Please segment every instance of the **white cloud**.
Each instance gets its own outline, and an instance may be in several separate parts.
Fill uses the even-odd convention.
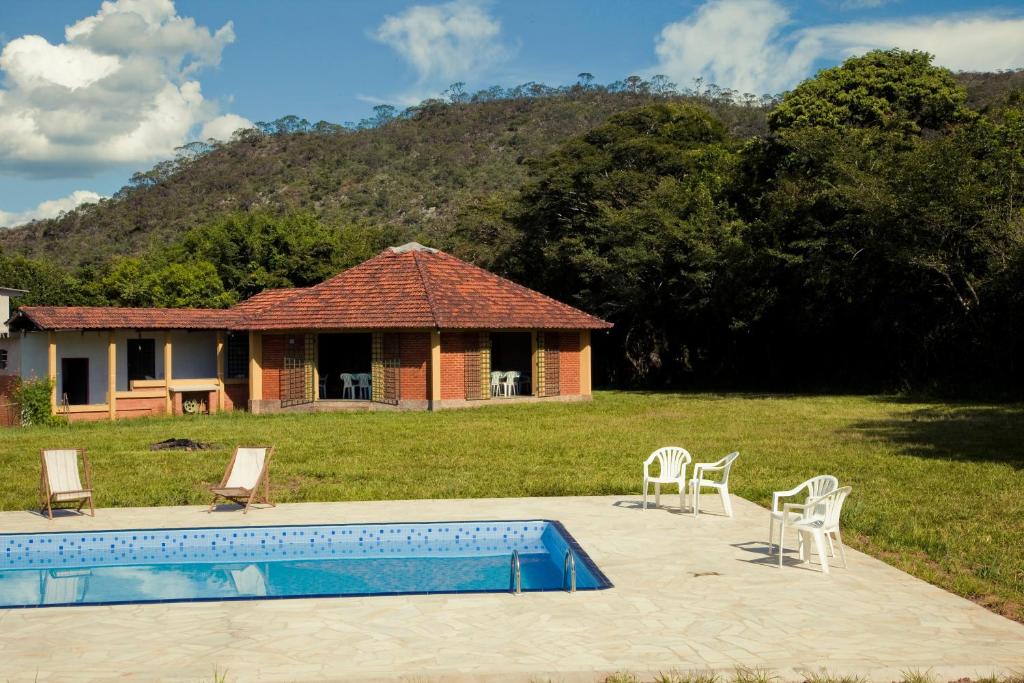
[[[371,36],[395,50],[416,71],[418,79],[416,93],[407,93],[397,99],[407,101],[419,94],[436,94],[439,88],[456,81],[479,76],[488,69],[506,60],[510,55],[510,50],[500,39],[501,25],[478,4],[467,0],[457,0],[439,5],[415,5],[396,15],[388,16]]]
[[[8,212],[0,210],[0,227],[14,227],[35,220],[53,218],[63,212],[71,210],[84,203],[95,203],[105,197],[92,191],[77,190],[65,197],[44,201],[34,208],[21,212]]]
[[[0,53],[0,66],[6,86],[0,90],[0,171],[47,177],[83,175],[117,164],[142,164],[173,155],[173,149],[187,140],[196,127],[217,119],[217,105],[204,99],[195,71],[219,64],[223,49],[235,40],[231,21],[213,33],[190,18],[177,16],[172,0],[115,0],[103,2],[98,12],[65,28],[65,43],[52,44],[40,36],[28,35],[11,40]],[[223,115],[214,130],[228,122]]]
[[[651,73],[663,73],[682,84],[698,77],[741,92],[774,93],[789,89],[811,74],[820,60],[836,61],[874,49],[904,48],[925,50],[935,55],[937,64],[956,70],[995,70],[1024,66],[1024,16],[984,13],[840,23],[794,28],[794,19],[779,0],[708,0],[688,18],[666,25],[656,39],[656,53],[660,62]]]
[[[210,120],[204,124],[200,136],[201,140],[205,141],[211,139],[223,141],[230,140],[233,134],[236,130],[254,128],[254,123],[246,118],[233,114],[226,114]]]
[[[838,7],[843,10],[860,9],[875,9],[889,4],[893,0],[841,0]]]

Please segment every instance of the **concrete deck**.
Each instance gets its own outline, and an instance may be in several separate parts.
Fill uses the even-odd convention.
[[[661,671],[758,666],[773,669],[786,680],[800,680],[803,671],[854,673],[879,681],[893,681],[905,670],[929,669],[942,681],[1024,669],[1024,627],[857,552],[848,552],[850,566],[824,578],[816,568],[793,564],[779,570],[765,554],[766,512],[754,504],[734,498],[736,517],[679,515],[675,509],[640,510],[637,499],[628,497],[402,501],[281,505],[275,509],[207,514],[199,507],[100,510],[96,518],[67,516],[52,522],[27,512],[0,512],[0,532],[293,523],[322,523],[547,518],[561,520],[612,581],[613,589],[593,592],[510,595],[442,595],[0,610],[0,680],[211,680],[215,668],[232,681],[269,680],[595,680],[619,669],[643,675]],[[719,511],[717,499],[706,498],[711,513]]]

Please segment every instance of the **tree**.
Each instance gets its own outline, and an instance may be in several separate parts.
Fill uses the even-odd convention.
[[[545,292],[613,320],[612,343],[623,352],[622,364],[613,370],[620,381],[656,385],[671,383],[692,371],[709,349],[705,317],[715,315],[710,302],[728,253],[736,246],[740,227],[721,199],[735,158],[724,126],[699,108],[676,104],[658,104],[635,109],[612,117],[607,124],[563,145],[559,150],[533,164],[533,177],[512,212],[512,220],[521,234],[518,246],[508,250],[504,268]]]
[[[966,93],[957,83],[950,71],[932,65],[932,56],[924,52],[893,49],[872,51],[862,56],[849,59],[840,66],[824,70],[785,95],[779,104],[769,115],[769,123],[773,131],[812,126],[839,127],[871,127],[916,135],[924,129],[938,130],[971,117],[965,105]]]

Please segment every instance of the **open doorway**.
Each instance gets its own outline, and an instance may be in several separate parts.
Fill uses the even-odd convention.
[[[509,397],[519,395],[529,395],[532,390],[532,353],[530,332],[491,332],[491,397]]]
[[[372,335],[368,333],[333,333],[319,335],[317,364],[320,381],[319,394],[320,399],[356,399],[369,400],[369,391],[365,388],[369,386],[372,362]],[[363,390],[359,391],[358,375],[366,375],[366,383]],[[342,375],[347,375],[344,381]]]
[[[62,398],[66,397],[68,405],[89,405],[89,358],[62,358],[61,365],[61,382]]]

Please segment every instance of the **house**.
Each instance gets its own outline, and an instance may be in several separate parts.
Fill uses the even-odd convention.
[[[19,350],[17,342],[11,340],[7,323],[11,315],[10,308],[10,302],[11,298],[26,294],[26,290],[4,287],[0,287],[0,396],[5,394],[9,383],[3,381],[3,377],[9,375],[8,369],[18,363],[17,354]]]
[[[591,394],[591,331],[611,328],[609,323],[435,249],[412,243],[386,251],[317,285],[305,288],[267,290],[227,310],[22,306],[9,321],[21,348],[18,375],[53,378],[52,408],[75,420],[106,419],[163,413],[212,412],[242,408],[255,413],[301,410],[376,409],[430,409],[483,405],[500,399],[512,402],[587,399]],[[493,391],[491,377],[493,372],[519,372],[518,392]],[[342,375],[369,375],[368,395],[356,398],[342,381]]]

